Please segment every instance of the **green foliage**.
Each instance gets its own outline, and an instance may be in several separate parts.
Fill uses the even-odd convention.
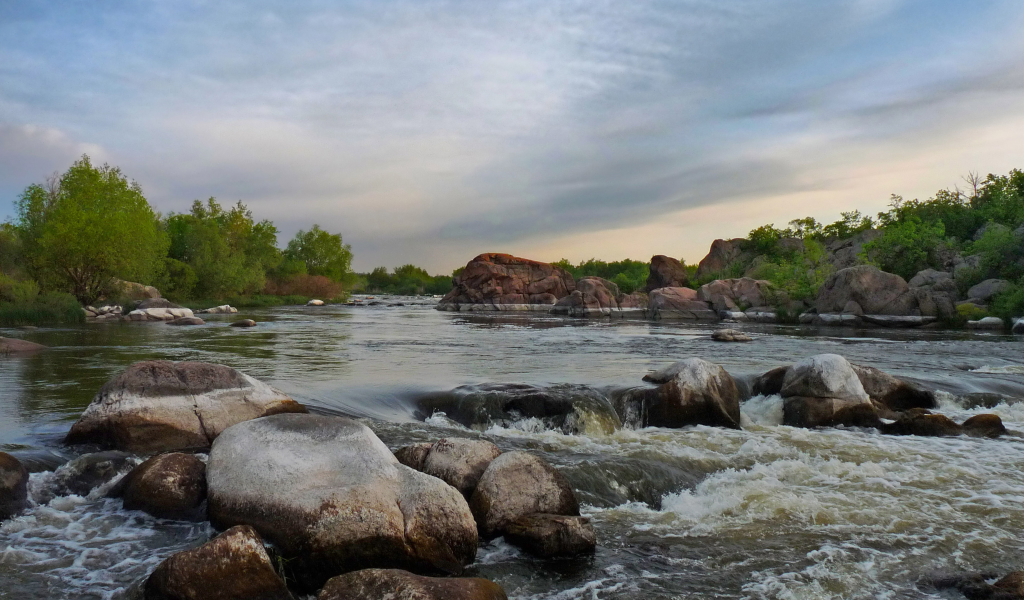
[[[944,226],[941,221],[931,222],[924,222],[915,214],[910,213],[899,220],[889,221],[883,229],[880,237],[864,245],[862,258],[884,271],[897,274],[906,279],[910,279],[919,271],[936,262],[935,255],[944,237]]]
[[[988,312],[973,304],[965,303],[957,306],[956,309],[958,315],[965,322],[968,320],[978,320],[989,315]]]
[[[85,322],[85,314],[76,298],[70,294],[61,292],[51,292],[36,296],[30,301],[18,301],[14,302],[0,301],[0,326],[8,327],[26,325],[69,324]]]
[[[982,184],[977,196],[971,200],[971,205],[981,217],[979,225],[989,221],[1000,223],[1014,229],[1024,223],[1024,171],[1015,169],[1005,176],[1000,176],[989,174]]]
[[[425,270],[411,264],[407,264],[393,269],[393,273],[389,273],[386,267],[378,267],[366,275],[366,291],[376,293],[386,293],[404,295],[418,295],[422,294],[435,295],[445,294],[451,290],[453,285],[452,277],[442,275],[432,276]]]
[[[773,227],[775,224],[767,224],[753,230],[749,233],[743,248],[745,252],[750,252],[757,255],[774,255],[777,251],[779,241],[784,238],[793,236],[793,231],[788,229],[784,230]]]
[[[51,180],[46,186],[32,185],[24,191],[16,203],[22,246],[30,274],[49,288],[69,291],[83,303],[92,303],[115,278],[147,283],[159,278],[168,241],[159,226],[158,218],[149,205],[137,183],[128,181],[118,168],[108,166],[94,167],[87,156],[83,156],[58,179]]]
[[[342,242],[341,234],[331,234],[314,224],[309,231],[300,230],[288,244],[284,254],[290,269],[297,269],[299,261],[304,265],[306,274],[324,276],[336,282],[342,281],[351,271],[351,265],[352,255],[350,247]]]
[[[975,242],[969,245],[969,253],[979,255],[981,259],[980,269],[983,277],[996,277],[1011,280],[1016,280],[1024,275],[1024,239],[1017,235],[1006,226],[991,221],[981,237]]]
[[[597,276],[611,281],[617,285],[622,293],[628,294],[645,288],[649,272],[649,263],[628,259],[619,261],[607,262],[592,258],[577,265],[573,265],[565,258],[551,264],[567,270],[576,279],[589,276]]]
[[[1012,326],[1012,319],[1017,318],[1024,317],[1024,277],[1021,277],[1019,280],[1009,286],[997,295],[992,301],[990,309],[993,315],[1001,317],[1010,326]]]
[[[834,268],[828,259],[828,255],[822,243],[812,239],[804,239],[804,252],[795,254],[788,258],[767,260],[756,266],[751,274],[756,279],[762,279],[770,281],[776,290],[783,293],[777,300],[811,300],[816,297],[820,287],[833,272]]]
[[[847,239],[857,234],[872,228],[874,226],[874,222],[871,217],[861,215],[859,209],[854,211],[842,212],[840,219],[832,223],[821,228],[819,236],[821,238]]]
[[[40,287],[35,281],[27,280],[19,280],[0,274],[0,301],[18,304],[26,304],[30,303],[36,299],[40,292]]]

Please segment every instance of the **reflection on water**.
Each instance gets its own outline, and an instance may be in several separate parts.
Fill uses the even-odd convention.
[[[51,346],[39,355],[0,359],[0,448],[19,455],[34,471],[33,490],[42,505],[0,527],[0,598],[118,598],[169,553],[203,542],[211,533],[206,527],[162,521],[124,510],[98,492],[45,502],[48,472],[74,455],[58,442],[103,383],[124,366],[145,359],[196,360],[229,364],[278,387],[319,411],[363,417],[391,447],[451,435],[486,437],[504,448],[538,452],[566,473],[597,528],[600,547],[595,558],[544,563],[524,556],[500,539],[481,547],[474,573],[497,580],[517,599],[742,598],[937,598],[919,579],[938,569],[1002,571],[1019,568],[1024,560],[1024,417],[1024,359],[1020,339],[988,333],[824,329],[742,325],[756,340],[745,345],[710,342],[710,326],[634,321],[585,321],[531,314],[494,316],[440,312],[408,300],[405,307],[295,307],[210,317],[204,327],[171,327],[161,324],[93,324],[55,329],[0,331]],[[699,427],[680,430],[584,428],[585,435],[568,435],[537,418],[493,419],[471,430],[440,414],[417,420],[423,398],[456,389],[485,391],[498,382],[558,389],[612,390],[638,385],[643,373],[693,355],[722,364],[735,375],[749,375],[826,351],[950,392],[941,410],[960,421],[979,412],[997,412],[1012,432],[1004,439],[886,437],[857,429],[810,431],[776,425],[777,398],[757,398],[744,407],[744,431]],[[255,329],[230,328],[228,322],[244,317],[261,322]]]

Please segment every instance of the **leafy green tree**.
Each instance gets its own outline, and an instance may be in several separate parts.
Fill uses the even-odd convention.
[[[861,257],[884,271],[897,274],[908,280],[921,270],[936,262],[935,254],[944,237],[944,226],[941,221],[929,223],[924,222],[916,214],[910,214],[901,220],[888,223],[883,229],[880,237],[864,245]]]
[[[811,239],[804,239],[804,251],[789,256],[766,260],[758,265],[752,274],[753,278],[767,280],[773,284],[776,290],[785,293],[778,300],[811,300],[816,297],[819,289],[828,277],[834,272],[834,268],[828,259],[828,253],[819,241]]]
[[[159,220],[136,182],[128,180],[119,169],[105,164],[100,167],[93,166],[88,156],[84,155],[62,175],[43,185],[31,185],[24,191],[16,203],[19,228],[30,271],[43,286],[71,292],[81,303],[91,303],[111,288],[115,278],[149,284],[160,276],[168,241],[159,225]]]
[[[304,262],[307,274],[325,276],[334,281],[341,281],[351,273],[351,265],[352,255],[350,245],[343,244],[341,234],[332,234],[322,229],[315,223],[309,231],[300,230],[288,244],[285,254],[286,259]]]
[[[841,219],[823,227],[819,237],[827,239],[830,238],[847,239],[863,231],[870,229],[874,226],[874,222],[872,218],[861,214],[859,210],[845,212],[841,212]]]

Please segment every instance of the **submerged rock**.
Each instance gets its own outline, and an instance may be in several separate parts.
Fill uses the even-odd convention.
[[[73,494],[81,496],[86,496],[94,489],[110,481],[119,474],[130,470],[132,463],[130,454],[118,451],[106,451],[87,454],[74,459],[58,468],[54,473],[54,484],[52,493],[59,496]]]
[[[677,259],[663,255],[654,255],[650,261],[649,274],[645,288],[648,293],[656,289],[671,287],[686,287],[689,282],[688,274],[684,265]]]
[[[571,516],[534,513],[517,518],[507,527],[504,536],[506,541],[521,548],[529,553],[543,558],[566,557],[594,553],[596,548],[596,535],[589,518],[578,516]]]
[[[276,572],[259,535],[251,526],[237,526],[226,531],[198,548],[177,553],[160,564],[147,579],[144,588],[144,600],[292,600],[292,595]]]
[[[504,590],[498,585],[488,580],[480,578],[442,578],[421,576],[397,569],[364,569],[335,577],[329,580],[317,596],[317,600],[508,600]]]
[[[36,343],[16,338],[10,338],[0,337],[0,355],[24,354],[37,352],[46,349],[46,346]]]
[[[696,358],[689,358],[643,377],[645,381],[662,384],[657,388],[637,389],[626,392],[617,399],[620,418],[638,427],[682,427],[690,425],[724,426],[738,429],[740,425],[739,391],[734,380],[721,366]]]
[[[439,478],[458,490],[467,498],[471,496],[481,477],[491,462],[501,454],[501,450],[491,442],[459,438],[444,438],[434,443],[424,461],[422,471],[427,474]]]
[[[961,426],[944,415],[931,413],[922,409],[912,409],[901,414],[895,422],[883,424],[879,429],[884,433],[896,435],[933,436],[931,437],[960,435],[964,432]]]
[[[433,445],[432,441],[408,445],[397,449],[394,453],[397,460],[402,464],[418,471],[422,471],[427,457]]]
[[[998,437],[1006,433],[1007,431],[998,415],[990,414],[979,414],[969,418],[963,423],[962,427],[965,434],[975,437],[986,437],[993,438]]]
[[[470,506],[482,536],[492,538],[504,534],[511,523],[523,516],[535,513],[548,513],[558,515],[579,516],[579,505],[574,492],[566,478],[545,461],[534,455],[519,450],[502,454],[493,460],[483,474],[470,500]]]
[[[879,424],[876,410],[852,366],[844,357],[833,354],[823,354],[804,359],[793,365],[786,373],[780,393],[784,399],[783,410],[785,424],[802,427],[814,427],[840,425],[875,426]]]
[[[249,319],[244,319],[242,320],[236,321],[230,324],[231,327],[240,327],[244,328],[251,327],[255,327],[257,324],[255,320]]]
[[[348,418],[313,415],[276,415],[238,424],[226,430],[213,443],[208,462],[208,508],[211,521],[219,528],[248,523],[281,550],[304,588],[314,590],[332,576],[354,569],[373,567],[395,567],[458,573],[476,557],[477,527],[463,495],[442,481],[402,465],[368,427]]]
[[[96,444],[102,447],[138,452],[150,452],[208,447],[221,431],[235,423],[277,413],[306,412],[305,407],[273,388],[232,368],[222,365],[194,362],[146,361],[130,366],[106,383],[70,430],[65,440],[68,444]]]
[[[179,317],[174,319],[167,322],[168,325],[181,326],[188,326],[201,325],[206,324],[204,320],[198,317]]]
[[[7,520],[28,506],[27,486],[29,478],[29,473],[22,463],[15,457],[5,452],[0,452],[0,520]]]
[[[721,329],[713,332],[711,337],[713,341],[732,342],[748,342],[753,340],[749,335],[734,329]]]
[[[204,516],[197,511],[207,496],[206,466],[196,455],[180,453],[169,453],[152,456],[127,474],[112,491],[112,495],[122,497],[125,510],[140,510],[159,518],[176,519],[196,519]]]

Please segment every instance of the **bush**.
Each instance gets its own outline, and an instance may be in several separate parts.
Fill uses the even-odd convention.
[[[67,293],[53,292],[36,296],[31,302],[0,302],[0,326],[8,327],[12,326],[81,323],[85,321],[85,314],[78,301],[75,297]]]
[[[908,280],[921,270],[936,262],[935,256],[944,235],[944,226],[942,222],[926,223],[914,215],[909,215],[905,220],[891,223],[885,226],[880,237],[864,245],[861,256],[866,261],[889,273],[894,273]]]
[[[7,302],[18,304],[26,304],[32,302],[39,294],[40,290],[39,286],[36,282],[29,280],[21,281],[0,275],[0,300]]]
[[[791,259],[768,260],[755,267],[752,273],[753,278],[767,280],[789,300],[811,300],[815,298],[821,286],[834,270],[833,265],[829,262],[826,250],[821,243],[810,239],[804,239],[804,253],[794,255]]]
[[[991,304],[991,313],[1004,319],[1008,324],[1012,325],[1012,319],[1017,318],[1024,317],[1024,276],[1018,282],[1005,289],[998,295],[993,300]]]

